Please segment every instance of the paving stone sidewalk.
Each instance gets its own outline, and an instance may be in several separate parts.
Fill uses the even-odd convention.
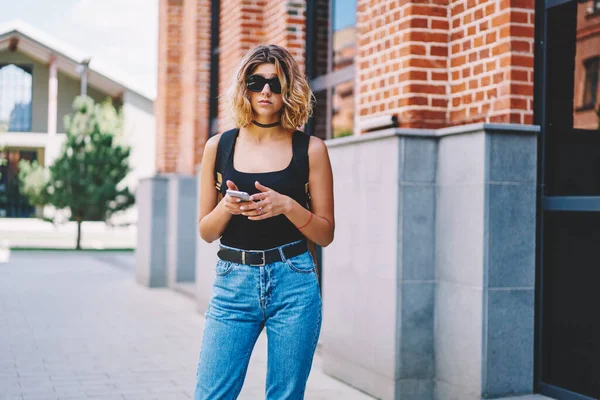
[[[204,322],[203,316],[196,311],[194,301],[169,289],[147,289],[134,282],[133,271],[134,257],[132,253],[13,252],[8,263],[0,263],[0,399],[39,400],[175,400],[192,398],[198,356]],[[307,388],[306,399],[322,399],[367,400],[371,397],[324,374],[320,369],[321,358],[317,353]],[[255,348],[240,399],[264,399],[266,368],[266,338],[264,331]]]

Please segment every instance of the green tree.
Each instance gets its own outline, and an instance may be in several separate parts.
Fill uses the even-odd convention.
[[[20,193],[28,198],[29,203],[33,206],[43,207],[48,202],[47,189],[49,178],[47,169],[36,161],[30,162],[27,160],[20,160],[18,166],[18,176]]]
[[[126,209],[135,203],[135,198],[123,181],[130,170],[129,164],[130,148],[123,143],[122,114],[114,108],[110,99],[96,105],[90,97],[80,96],[73,101],[73,112],[65,118],[67,137],[61,153],[50,167],[44,194],[36,198],[58,209],[68,208],[70,212],[70,219],[78,223],[76,248],[81,250],[81,225],[83,221],[106,221],[112,214]]]

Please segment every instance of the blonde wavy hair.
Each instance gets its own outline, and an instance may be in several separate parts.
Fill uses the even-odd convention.
[[[261,45],[250,51],[243,57],[227,93],[227,107],[234,123],[238,128],[250,125],[254,118],[246,84],[246,78],[261,64],[270,63],[275,65],[277,77],[281,81],[283,105],[281,111],[281,125],[283,129],[294,130],[304,125],[312,114],[314,96],[305,77],[301,72],[297,62],[285,48],[275,45]]]

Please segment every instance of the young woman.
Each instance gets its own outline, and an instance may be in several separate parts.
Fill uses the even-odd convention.
[[[308,137],[296,129],[305,124],[312,111],[312,93],[295,60],[287,50],[278,46],[258,46],[243,58],[229,93],[230,111],[237,129],[234,133],[233,146],[225,165],[220,201],[215,186],[215,164],[218,146],[223,134],[212,137],[205,146],[201,170],[199,230],[203,240],[210,242],[220,238],[220,248],[212,297],[207,311],[197,373],[195,400],[236,399],[241,391],[253,347],[261,331],[266,327],[268,346],[266,398],[270,400],[303,399],[306,385],[321,327],[321,300],[314,260],[307,247],[307,239],[322,246],[330,245],[334,236],[333,178],[327,149],[323,141],[315,137]],[[308,142],[308,179],[311,201],[310,211],[306,206],[305,183],[297,172],[294,160],[301,156],[297,144],[301,139]],[[250,202],[226,193],[227,189],[246,192],[251,195]]]

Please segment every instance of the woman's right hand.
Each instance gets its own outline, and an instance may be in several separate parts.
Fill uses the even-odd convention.
[[[244,203],[237,197],[230,196],[228,193],[223,198],[222,204],[226,211],[233,215],[238,215],[242,214],[240,207]],[[228,189],[233,190],[239,190],[235,184],[231,180],[227,180],[226,184],[227,184]]]

